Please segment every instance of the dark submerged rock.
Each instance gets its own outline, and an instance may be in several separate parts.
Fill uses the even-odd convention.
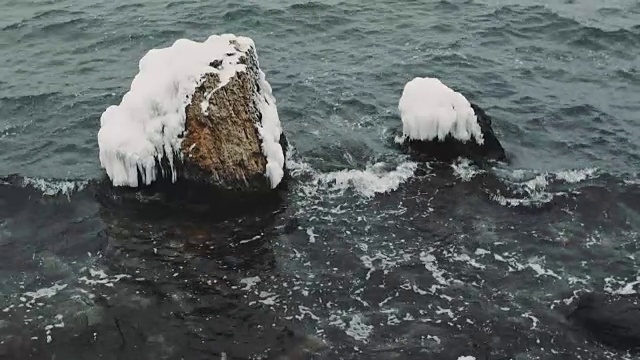
[[[586,330],[593,339],[606,345],[619,349],[640,351],[640,299],[636,296],[617,296],[594,293],[586,293],[579,298],[576,308],[567,317],[575,324]]]
[[[463,157],[478,161],[491,160],[501,161],[506,159],[505,151],[496,136],[492,128],[492,120],[483,109],[476,105],[471,103],[481,129],[484,141],[482,145],[478,144],[474,139],[464,142],[456,139],[451,136],[447,136],[444,141],[436,140],[427,141],[419,140],[406,140],[403,145],[413,158],[419,161],[425,161],[436,160],[448,162],[458,158]]]
[[[105,176],[97,183],[97,197],[104,206],[118,206],[125,205],[135,209],[152,205],[165,210],[168,216],[177,212],[191,216],[197,216],[206,215],[216,219],[225,218],[252,213],[265,213],[273,211],[281,207],[286,197],[287,184],[291,174],[285,166],[283,179],[275,189],[271,189],[268,185],[248,188],[242,187],[250,183],[257,184],[266,184],[269,180],[261,173],[245,178],[248,182],[237,183],[235,187],[228,181],[226,186],[212,182],[211,174],[205,171],[195,163],[174,159],[175,169],[178,174],[177,181],[173,182],[170,175],[165,170],[170,168],[169,160],[165,157],[156,167],[158,172],[156,181],[149,185],[136,188],[112,186],[109,178]],[[288,142],[284,132],[280,138],[280,144],[285,154],[288,148]],[[139,173],[139,183],[143,183]]]
[[[207,217],[212,220],[252,214],[265,214],[276,211],[282,207],[286,198],[286,192],[283,184],[274,190],[254,191],[246,192],[235,190],[227,190],[212,186],[208,183],[182,179],[178,178],[177,182],[173,183],[170,179],[161,178],[150,185],[139,188],[116,187],[112,186],[110,180],[106,177],[96,183],[96,196],[99,202],[105,207],[129,208],[133,212],[147,212],[151,206],[159,216],[168,216]]]

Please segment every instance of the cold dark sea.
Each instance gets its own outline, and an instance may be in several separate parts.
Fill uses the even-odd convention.
[[[465,355],[481,359],[640,359],[640,355],[604,347],[565,319],[567,312],[580,292],[593,291],[636,296],[640,289],[640,3],[636,0],[512,0],[422,1],[358,0],[302,2],[297,0],[195,1],[0,0],[0,359],[293,359],[418,359],[455,360]],[[247,208],[243,215],[203,216],[164,205],[162,199],[121,193],[111,188],[99,163],[97,135],[103,110],[119,102],[137,72],[139,59],[151,48],[170,46],[178,38],[201,40],[222,33],[250,36],[256,43],[261,66],[273,88],[283,127],[294,149],[287,163],[293,174],[283,203],[273,208]],[[437,77],[486,110],[510,160],[481,167],[462,158],[452,165],[412,162],[393,141],[402,130],[397,106],[404,84],[416,76]]]

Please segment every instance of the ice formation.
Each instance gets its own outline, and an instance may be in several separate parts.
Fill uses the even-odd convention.
[[[170,47],[150,50],[140,61],[138,73],[132,82],[129,92],[124,95],[120,104],[109,107],[102,115],[98,139],[100,150],[100,162],[114,185],[137,187],[139,174],[143,183],[148,185],[155,180],[157,164],[165,155],[170,163],[173,182],[177,180],[173,161],[175,156],[180,156],[181,135],[185,132],[185,108],[190,102],[195,89],[202,83],[204,74],[217,73],[220,79],[219,88],[227,84],[236,73],[246,70],[246,66],[238,62],[241,56],[256,46],[250,38],[228,34],[211,36],[204,43],[183,39],[178,40]],[[262,142],[262,150],[267,159],[266,174],[274,188],[283,177],[284,156],[279,142],[281,129],[274,98],[271,93],[271,88],[260,70],[260,94],[255,94],[262,116],[262,123],[257,125]],[[215,67],[211,66],[214,60],[222,60],[222,65]]]
[[[461,94],[444,85],[439,79],[426,77],[422,78],[418,77],[410,81],[405,85],[403,93],[399,103],[399,108],[403,124],[403,136],[412,140],[443,140],[449,135],[456,139],[466,142],[473,138],[478,144],[483,144],[483,136],[475,114],[468,100]]]
[[[274,189],[280,182],[284,175],[285,156],[282,148],[279,142],[282,132],[281,126],[277,110],[275,97],[272,94],[272,90],[270,85],[267,81],[264,73],[260,69],[260,90],[264,95],[259,97],[259,106],[262,116],[261,125],[258,125],[258,129],[262,142],[262,151],[267,160],[266,171],[265,175],[269,178],[271,186]]]

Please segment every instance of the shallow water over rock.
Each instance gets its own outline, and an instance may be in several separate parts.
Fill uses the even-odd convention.
[[[15,275],[5,278],[3,312],[8,316],[1,331],[3,353],[15,356],[96,356],[116,356],[154,358],[246,357],[269,358],[282,354],[291,358],[409,358],[425,356],[493,358],[512,357],[581,356],[588,359],[619,358],[625,354],[599,346],[565,319],[578,292],[591,289],[636,292],[633,281],[638,237],[634,220],[637,214],[618,200],[640,191],[637,186],[619,183],[605,173],[577,183],[552,179],[543,189],[551,200],[533,205],[504,206],[494,194],[516,199],[519,189],[511,190],[492,168],[484,171],[466,163],[466,175],[461,177],[459,168],[420,167],[417,174],[392,192],[366,197],[350,186],[336,190],[335,183],[318,186],[311,174],[295,173],[292,193],[278,209],[224,219],[188,212],[180,214],[157,203],[124,206],[95,182],[78,192],[51,197],[16,181],[0,186],[3,196],[3,273]]]

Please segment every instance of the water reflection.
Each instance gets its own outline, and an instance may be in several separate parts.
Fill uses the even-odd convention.
[[[292,352],[302,340],[292,325],[265,307],[251,306],[242,290],[242,280],[256,275],[267,276],[274,271],[275,261],[271,243],[287,228],[281,214],[286,210],[280,202],[268,209],[254,208],[248,215],[224,217],[219,213],[198,212],[186,208],[176,213],[176,202],[167,205],[166,199],[155,194],[114,191],[97,182],[70,196],[44,197],[37,190],[20,186],[20,178],[10,178],[0,184],[0,212],[2,227],[0,270],[3,274],[3,295],[1,306],[6,309],[7,318],[0,323],[0,353],[11,358],[49,358],[53,354],[60,358],[210,358],[240,359],[261,353],[267,358]],[[46,296],[30,295],[39,290],[45,289]]]

